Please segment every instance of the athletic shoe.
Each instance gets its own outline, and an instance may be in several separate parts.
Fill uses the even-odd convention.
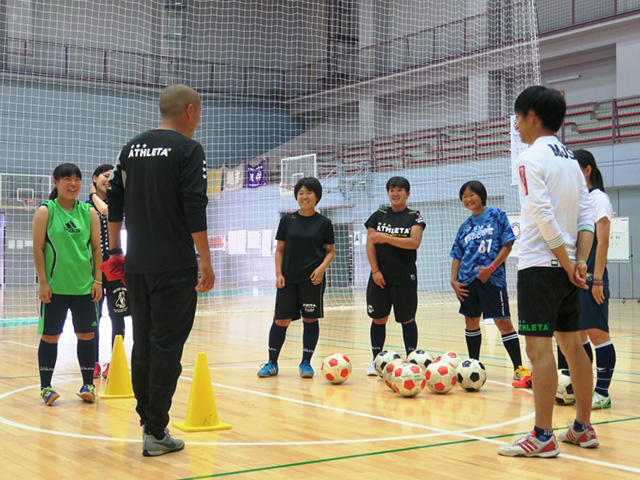
[[[159,440],[154,435],[143,433],[143,456],[157,456],[182,450],[185,445],[184,441],[172,438],[167,429],[165,429],[165,435],[163,439]]]
[[[109,370],[110,364],[110,363],[106,363],[102,371],[102,377],[107,379]]]
[[[527,375],[520,380],[512,382],[512,386],[515,388],[532,388],[532,377],[531,375]]]
[[[314,375],[314,371],[312,367],[308,361],[304,360],[300,363],[299,368],[299,372],[301,377],[304,378],[312,378]]]
[[[523,366],[521,364],[514,372],[513,380],[516,381],[522,380],[526,377],[531,375],[531,371]]]
[[[584,448],[594,448],[599,446],[599,442],[595,431],[592,425],[589,425],[586,430],[579,432],[575,430],[572,423],[569,429],[558,433],[558,440],[562,441],[562,442],[574,444]]]
[[[261,367],[257,374],[260,377],[267,377],[279,375],[278,374],[279,369],[277,364],[273,363],[270,360],[266,363],[261,365]]]
[[[55,400],[59,398],[59,395],[52,387],[48,386],[50,387],[45,387],[41,389],[40,397],[44,402],[47,406],[48,406],[52,405]]]
[[[86,403],[94,403],[96,398],[95,387],[94,385],[84,384],[81,388],[76,394]]]
[[[368,376],[377,376],[377,373],[375,367],[375,361],[376,360],[372,361],[370,365],[367,369],[366,374]]]
[[[101,372],[101,368],[100,363],[96,362],[94,365],[94,369],[93,378],[100,378]]]
[[[503,444],[498,449],[498,454],[501,455],[514,457],[518,456],[531,457],[556,457],[560,452],[558,444],[555,435],[552,435],[547,441],[543,442],[537,439],[533,430],[531,433],[521,438],[510,444]]]
[[[605,396],[598,393],[598,392],[594,391],[592,399],[592,410],[605,409],[611,407],[611,396],[609,395]]]

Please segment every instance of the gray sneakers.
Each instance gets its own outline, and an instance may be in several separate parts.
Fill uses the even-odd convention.
[[[172,438],[167,429],[165,429],[165,435],[163,439],[159,440],[152,434],[147,434],[143,432],[143,456],[157,456],[182,450],[185,445],[184,441]]]

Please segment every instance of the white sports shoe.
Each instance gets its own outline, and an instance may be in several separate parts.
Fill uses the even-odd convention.
[[[367,369],[366,374],[368,376],[377,376],[377,373],[375,367],[375,361],[376,360],[372,361],[370,365]]]

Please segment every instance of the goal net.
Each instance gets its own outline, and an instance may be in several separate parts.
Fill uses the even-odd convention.
[[[411,181],[410,207],[420,210],[427,224],[417,260],[420,302],[451,302],[449,251],[458,227],[468,214],[458,199],[458,190],[465,181],[477,178],[487,186],[490,204],[513,214],[520,209],[510,173],[509,114],[518,91],[540,81],[534,0],[411,0],[405,1],[289,0],[137,0],[82,2],[71,0],[26,1],[8,0],[0,5],[1,185],[0,223],[2,276],[0,318],[13,323],[37,317],[36,281],[31,248],[31,221],[35,207],[47,196],[54,167],[61,162],[76,162],[83,174],[81,200],[87,200],[92,171],[102,163],[114,163],[121,147],[135,134],[159,125],[157,98],[164,85],[183,82],[197,89],[203,100],[202,120],[194,138],[203,144],[207,158],[209,185],[209,238],[217,286],[199,302],[200,312],[271,309],[275,295],[274,238],[281,214],[298,209],[289,187],[302,174],[309,175],[310,161],[325,190],[317,209],[332,220],[336,234],[336,259],[328,271],[327,306],[364,305],[364,293],[370,271],[366,256],[366,218],[379,207],[388,203],[384,185],[390,176],[403,175]]]

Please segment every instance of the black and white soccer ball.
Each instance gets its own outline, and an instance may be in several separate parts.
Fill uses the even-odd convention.
[[[461,388],[467,391],[479,391],[481,387],[485,384],[487,377],[487,373],[483,364],[479,361],[475,359],[466,359],[461,362],[457,369],[458,382]]]

